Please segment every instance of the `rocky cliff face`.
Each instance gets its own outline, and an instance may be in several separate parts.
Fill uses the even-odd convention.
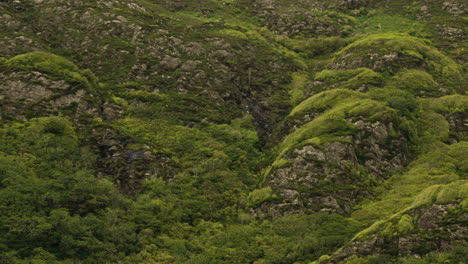
[[[348,215],[352,212],[351,206],[366,197],[370,197],[369,188],[390,175],[399,171],[409,162],[411,153],[409,143],[402,134],[396,135],[389,135],[394,132],[391,123],[387,125],[379,122],[368,122],[359,120],[354,122],[356,129],[353,135],[340,137],[338,141],[333,141],[321,144],[307,145],[295,148],[283,156],[281,160],[285,165],[274,167],[267,177],[266,185],[270,186],[283,199],[279,203],[272,205],[262,205],[262,212],[276,217],[287,214],[306,212],[330,212]]]
[[[466,187],[466,181],[462,182],[458,182],[445,186],[435,186],[425,190],[418,196],[413,204],[410,208],[399,213],[384,221],[376,223],[374,225],[360,233],[349,243],[332,256],[330,263],[347,263],[345,259],[374,255],[392,255],[401,257],[406,256],[425,254],[432,251],[445,251],[456,246],[466,246],[466,242],[465,238],[468,231],[464,224],[468,216],[465,207],[466,199],[463,194]]]

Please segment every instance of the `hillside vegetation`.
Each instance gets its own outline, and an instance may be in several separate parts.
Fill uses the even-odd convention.
[[[401,1],[355,0],[45,0],[0,0],[0,263],[48,263],[166,263],[215,264],[250,263],[258,264],[393,263],[416,264],[443,263],[464,263],[468,257],[468,109],[467,84],[468,71],[467,2],[462,0]]]

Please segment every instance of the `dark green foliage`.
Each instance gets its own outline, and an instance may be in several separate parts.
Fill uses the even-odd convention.
[[[201,244],[206,251],[190,260],[196,263],[250,263],[256,260],[261,263],[294,263],[317,258],[324,254],[332,252],[357,231],[357,225],[341,216],[331,214],[319,213],[311,215],[293,215],[277,219],[271,222],[253,223],[249,225],[228,227],[217,230],[215,235],[199,237]]]

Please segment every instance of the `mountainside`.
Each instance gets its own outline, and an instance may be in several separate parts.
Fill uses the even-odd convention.
[[[464,263],[468,257],[468,107],[467,84],[468,71],[467,4],[464,0],[379,1],[375,0],[66,0],[0,0],[0,263],[266,263],[357,263]]]

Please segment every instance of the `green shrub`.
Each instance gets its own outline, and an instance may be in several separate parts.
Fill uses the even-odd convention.
[[[272,189],[269,187],[264,187],[264,188],[253,190],[248,196],[248,202],[247,206],[252,208],[253,207],[257,207],[263,203],[264,202],[274,200],[278,198],[278,196],[277,195],[273,193]]]
[[[67,132],[66,131],[71,129],[71,123],[67,120],[65,118],[59,117],[47,117],[47,118],[40,119],[45,131],[46,132],[51,133],[59,135],[63,135]]]

